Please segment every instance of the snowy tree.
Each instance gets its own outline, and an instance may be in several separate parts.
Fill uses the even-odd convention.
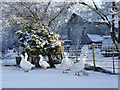
[[[42,23],[38,24],[28,24],[30,23],[26,24],[25,23],[24,30],[25,31],[19,30],[15,33],[19,34],[19,38],[21,47],[22,47],[24,52],[27,51],[29,55],[33,57],[37,56],[41,55],[40,54],[44,56],[48,56],[49,58],[49,62],[52,68],[54,66],[54,62],[52,57],[53,55],[57,55],[60,54],[62,42],[60,41],[59,40],[59,36],[60,38],[59,34],[55,34],[51,31],[50,31],[49,27],[46,27],[41,24]]]
[[[25,22],[34,23],[40,23],[44,26],[46,27],[46,26],[50,28],[52,30],[50,31],[60,32],[63,33],[65,29],[65,26],[70,17],[73,12],[77,12],[79,11],[82,16],[84,16],[84,18],[88,18],[88,19],[93,20],[103,21],[111,28],[112,23],[111,20],[113,18],[109,18],[110,15],[111,17],[112,10],[110,8],[113,6],[109,5],[112,2],[107,5],[111,7],[106,7],[106,6],[102,7],[102,2],[98,2],[101,4],[97,4],[92,0],[92,5],[89,5],[89,4],[91,0],[89,0],[89,3],[85,3],[87,2],[85,1],[82,2],[82,0],[79,2],[51,2],[53,1],[47,2],[23,2],[5,3],[15,14],[14,16],[18,18],[14,20],[18,23],[19,23],[19,27],[22,27],[24,20]],[[115,38],[113,38],[113,40],[115,43],[116,47],[118,47],[117,42],[115,41],[119,41]],[[113,37],[116,37],[114,31],[113,33]],[[91,12],[92,9],[95,12]],[[106,13],[109,11],[110,11],[110,13]],[[72,9],[73,11],[72,13],[71,11]],[[62,32],[60,30],[61,27]],[[93,15],[95,17],[92,17]],[[86,6],[88,7],[83,7]],[[109,9],[108,11],[106,10]],[[91,16],[92,18],[90,19]],[[15,22],[14,25],[16,24]],[[80,6],[79,4],[80,2]],[[75,7],[72,7],[73,6]],[[98,8],[99,7],[101,8]],[[98,19],[95,19],[96,18]]]
[[[111,7],[112,16],[111,14],[112,18],[113,19],[108,18],[110,17],[104,13],[102,13],[104,12],[100,10],[96,4],[94,0],[92,0],[93,6],[92,6],[88,4],[83,1],[82,3],[82,1],[80,2],[79,3],[85,6],[86,6],[91,9],[98,14],[98,15],[106,24],[110,29],[110,31],[111,37],[119,53],[120,51],[120,49],[118,43],[118,38],[117,38],[115,33],[114,26],[115,16],[116,12],[118,13],[117,7],[118,8],[115,1],[110,2],[112,3],[112,7],[111,5],[112,9]],[[115,11],[115,10],[116,10],[117,11]],[[118,14],[117,15],[118,17]],[[112,20],[112,21],[111,22],[111,20]]]
[[[53,59],[52,55],[55,54],[57,54],[59,50],[58,47],[58,46],[62,43],[58,41],[58,39],[59,35],[55,34],[54,34],[51,32],[57,30],[60,26],[64,24],[69,17],[67,15],[71,16],[69,15],[71,14],[66,14],[69,7],[73,5],[73,3],[68,3],[60,2],[62,3],[53,2],[49,1],[51,2],[16,2],[8,2],[10,3],[5,2],[4,4],[8,6],[11,10],[7,12],[15,12],[12,14],[16,17],[14,17],[12,22],[8,19],[8,22],[13,24],[15,25],[13,26],[18,26],[17,30],[18,29],[22,30],[20,31],[18,31],[20,36],[19,39],[21,43],[21,47],[22,46],[24,51],[26,51],[30,52],[31,55],[37,55],[39,54],[48,55],[49,57],[50,62],[52,62],[51,65],[52,68],[53,64]],[[63,18],[61,13],[65,13],[65,16],[67,16]],[[37,24],[39,27],[35,26],[35,25]],[[42,39],[40,36],[38,35],[42,35]],[[28,23],[29,25],[26,24]],[[10,23],[9,25],[11,26]],[[24,26],[25,24],[25,28]],[[34,29],[34,25],[35,27]],[[43,32],[40,32],[41,31]]]
[[[70,12],[68,12],[68,10],[71,6],[75,4],[76,3],[70,2],[57,2],[51,1],[49,2],[4,2],[2,3],[3,7],[2,9],[3,17],[3,38],[6,38],[6,44],[11,43],[11,45],[15,43],[16,37],[15,31],[19,29],[23,29],[24,22],[37,23],[41,23],[45,26],[49,27],[53,32],[58,33],[62,36],[64,31],[63,30],[61,34],[61,27],[64,30],[67,23],[72,13]],[[14,37],[15,40],[14,41],[12,37]],[[4,45],[5,47],[5,42]]]

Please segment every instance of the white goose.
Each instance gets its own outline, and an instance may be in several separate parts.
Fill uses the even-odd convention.
[[[47,69],[45,68],[50,67],[50,65],[45,61],[43,61],[43,56],[41,55],[38,56],[40,57],[39,64],[42,68],[43,69]]]
[[[23,69],[25,72],[29,72],[30,71],[32,67],[34,67],[36,66],[32,64],[28,61],[27,60],[28,56],[26,52],[24,57],[23,55],[21,55],[22,61],[21,59],[20,65]]]
[[[64,52],[64,58],[61,63],[61,64],[56,65],[56,68],[64,70],[63,71],[63,73],[69,73],[66,71],[75,63],[73,62],[72,61],[68,59],[68,53]],[[66,72],[64,72],[64,71],[65,71]]]
[[[76,75],[80,76],[80,74],[78,73],[83,72],[85,61],[86,59],[87,61],[87,56],[88,48],[85,44],[85,46],[83,46],[81,50],[80,61],[72,65],[70,68],[71,71],[75,72],[75,76]]]

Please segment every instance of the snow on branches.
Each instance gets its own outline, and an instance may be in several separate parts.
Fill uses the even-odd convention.
[[[22,30],[18,30],[16,33],[20,36],[18,38],[20,42],[19,42],[24,52],[25,51],[29,52],[30,55],[40,55],[38,54],[47,55],[49,53],[54,54],[56,53],[56,49],[60,47],[61,47],[62,44],[60,40],[59,42],[59,39],[60,35],[59,34],[55,34],[51,31],[50,31],[49,27],[44,26],[40,24],[31,24],[33,25],[26,24],[23,31]]]

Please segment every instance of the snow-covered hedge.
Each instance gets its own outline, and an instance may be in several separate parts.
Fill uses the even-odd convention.
[[[23,50],[23,51],[27,51],[30,55],[40,55],[38,54],[47,55],[48,53],[53,54],[58,54],[56,53],[60,52],[60,47],[61,49],[62,42],[60,41],[59,40],[60,35],[59,34],[55,34],[51,31],[50,31],[49,27],[47,27],[41,24],[35,24],[29,25],[31,24],[26,24],[24,28],[24,31],[20,30],[19,29],[16,33],[20,36],[18,37],[19,39],[19,43],[21,46]]]

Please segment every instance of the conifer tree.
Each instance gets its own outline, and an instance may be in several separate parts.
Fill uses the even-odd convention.
[[[54,67],[53,55],[58,55],[60,53],[61,49],[62,42],[60,41],[59,40],[59,36],[60,38],[59,34],[55,34],[51,31],[50,31],[49,27],[47,27],[41,24],[36,23],[34,24],[27,24],[29,23],[25,24],[24,29],[25,30],[18,30],[16,33],[20,36],[18,37],[20,42],[19,42],[22,48],[22,49],[25,53],[26,50],[30,56],[34,57],[40,55],[40,54],[44,56],[48,56],[50,65],[52,67]]]

